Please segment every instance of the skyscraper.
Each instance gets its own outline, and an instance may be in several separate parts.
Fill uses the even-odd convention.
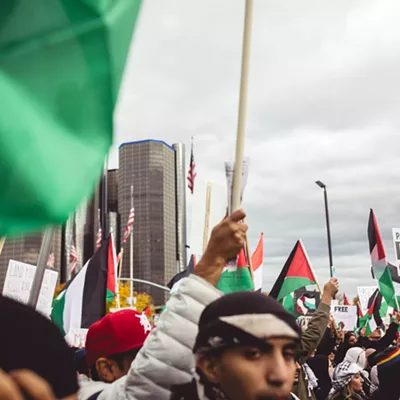
[[[119,154],[118,205],[121,218],[121,236],[122,238],[131,207],[131,186],[133,186],[133,203],[135,210],[135,221],[133,227],[133,255],[134,277],[164,285],[177,273],[176,216],[176,202],[175,149],[162,141],[154,140],[131,142],[120,145]],[[145,285],[135,283],[135,290],[139,292],[145,291],[151,294],[156,305],[165,304],[165,293],[158,289]],[[129,267],[130,253],[129,240],[124,246],[122,277],[129,277]]]

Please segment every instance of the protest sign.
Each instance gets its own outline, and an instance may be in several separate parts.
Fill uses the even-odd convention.
[[[393,240],[395,253],[397,270],[398,275],[400,276],[400,228],[393,228],[392,233],[393,231]]]
[[[70,346],[73,347],[77,348],[81,348],[85,347],[87,332],[88,334],[88,329],[71,329],[65,337],[65,339]]]
[[[3,295],[16,300],[22,303],[27,304],[36,269],[36,266],[13,260],[10,260],[3,288]],[[45,272],[36,310],[49,317],[51,312],[51,307],[58,276],[58,272],[47,269]]]
[[[315,290],[310,290],[310,291],[305,288],[301,288],[294,292],[294,314],[296,318],[303,315],[312,316],[315,312],[319,305],[320,301],[320,293]]]
[[[299,325],[303,332],[304,331],[307,329],[307,328],[310,321],[312,317],[310,316],[300,316],[296,321],[298,325]]]
[[[366,287],[357,287],[357,292],[363,315],[365,315],[368,309],[368,301],[377,288],[377,286],[368,286]]]
[[[354,330],[357,326],[357,306],[352,306],[336,305],[331,307],[331,312],[340,330],[349,331]]]

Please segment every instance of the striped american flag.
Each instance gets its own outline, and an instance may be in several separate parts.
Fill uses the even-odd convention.
[[[126,243],[127,239],[128,239],[131,232],[134,221],[135,215],[134,207],[132,206],[130,210],[130,212],[127,224],[125,230],[123,241],[123,243]]]
[[[191,193],[193,194],[194,192],[194,183],[196,176],[196,166],[193,151],[193,142],[192,140],[191,153],[190,162],[187,180],[188,180],[188,187]]]
[[[70,249],[70,270],[71,274],[75,273],[77,267],[78,261],[78,256],[76,248],[74,244],[72,242]]]
[[[96,250],[97,250],[101,247],[102,237],[102,230],[100,226],[97,233],[96,244]]]
[[[54,269],[55,261],[54,253],[51,253],[48,258],[47,265],[48,268]]]

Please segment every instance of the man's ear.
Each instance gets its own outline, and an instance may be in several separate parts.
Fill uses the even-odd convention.
[[[101,381],[109,383],[111,383],[115,381],[115,377],[114,375],[112,366],[107,358],[98,358],[95,365],[96,367],[97,373]]]
[[[202,357],[197,360],[197,366],[202,372],[204,374],[208,381],[215,384],[219,383],[219,368],[217,359],[213,357]]]

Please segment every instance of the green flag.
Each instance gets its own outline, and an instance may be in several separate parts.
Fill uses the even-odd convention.
[[[112,142],[113,114],[133,31],[142,0],[35,0],[31,1],[0,1],[0,91],[1,95],[0,126],[0,235],[35,230],[47,224],[62,223],[84,198],[90,195],[100,177],[104,160]]]

